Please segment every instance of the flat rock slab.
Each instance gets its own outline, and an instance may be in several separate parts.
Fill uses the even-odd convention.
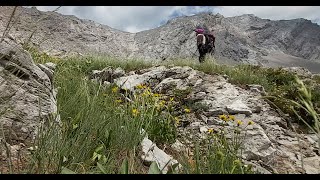
[[[234,102],[230,105],[229,105],[226,107],[228,112],[231,114],[246,114],[248,116],[252,115],[252,112],[247,105],[242,102],[241,100],[238,100]]]
[[[164,174],[166,174],[168,170],[168,166],[171,166],[177,163],[178,163],[178,161],[174,159],[173,158],[173,157],[167,154],[156,146],[153,142],[146,137],[142,140],[141,145],[143,154],[141,157],[145,164],[147,165],[151,165],[151,163],[155,161],[162,172]]]

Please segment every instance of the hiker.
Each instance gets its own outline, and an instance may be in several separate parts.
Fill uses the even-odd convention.
[[[214,42],[215,44],[215,38],[212,32],[208,30],[209,29],[205,26],[197,26],[195,30],[197,38],[197,47],[199,51],[200,56],[199,57],[199,62],[203,62],[205,57],[206,52],[207,53],[211,53],[209,54],[213,55],[215,47]]]

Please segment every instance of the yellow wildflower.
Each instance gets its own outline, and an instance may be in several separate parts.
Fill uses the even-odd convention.
[[[230,120],[234,121],[235,119],[236,118],[232,115],[228,115],[229,120]]]
[[[183,110],[187,113],[190,113],[192,111],[190,109],[186,108]]]
[[[146,89],[146,91],[145,89],[142,95],[145,96],[150,96],[152,94],[150,89]]]
[[[112,92],[114,93],[118,92],[118,87],[116,86],[112,88]]]
[[[170,97],[170,98],[171,103],[174,99],[173,97]]]
[[[179,117],[175,117],[174,119],[175,119],[176,124],[179,124],[181,120],[180,119]]]
[[[140,84],[136,86],[136,88],[141,89],[145,89],[147,87],[145,85],[141,84]]]
[[[121,103],[123,101],[121,99],[117,99],[116,101],[117,103]]]
[[[140,84],[138,85],[137,86],[138,89],[142,89],[144,87]]]
[[[133,109],[132,110],[132,114],[133,116],[137,116],[139,113],[139,111],[135,108]]]
[[[208,129],[208,133],[213,133],[214,132],[213,128],[209,128],[211,129]]]
[[[227,121],[228,120],[227,116],[223,114],[224,115],[219,115],[219,118],[222,120]]]
[[[162,101],[161,100],[159,104],[161,108],[162,107],[166,104],[166,103],[167,102],[163,100]]]
[[[242,124],[243,122],[241,120],[237,120],[237,124],[238,126]]]
[[[254,124],[254,122],[250,120],[248,121],[248,125],[250,125]]]

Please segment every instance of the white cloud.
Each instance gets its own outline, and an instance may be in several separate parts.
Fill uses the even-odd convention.
[[[68,6],[69,7],[62,7],[58,12],[69,15],[74,15],[80,18],[85,19],[89,19],[109,26],[118,29],[131,32],[135,32],[152,28],[156,27],[163,21],[169,20],[170,15],[176,11],[177,7],[171,6],[138,6],[140,7],[128,6],[76,6],[72,7]],[[39,10],[46,11],[54,9],[54,7],[37,7]]]
[[[261,18],[276,20],[285,19],[305,18],[313,21],[314,22],[320,23],[320,6],[246,6],[175,6],[63,6],[57,12],[68,15],[74,15],[82,19],[88,19],[93,20],[99,23],[104,24],[117,29],[130,32],[136,32],[157,27],[162,23],[174,17],[184,15],[192,15],[201,12],[210,12],[219,13],[227,17],[245,14],[253,14]],[[37,6],[38,9],[42,11],[49,11],[58,7],[56,6]]]
[[[135,26],[129,26],[124,29],[124,30],[128,32],[134,32],[132,33],[139,32],[145,30],[145,28],[139,28]]]

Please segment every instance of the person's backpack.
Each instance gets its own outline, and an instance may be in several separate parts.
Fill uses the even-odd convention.
[[[214,42],[215,44],[215,35],[214,37],[213,33],[207,33],[209,34],[205,34],[205,35],[207,39],[208,44],[212,46],[213,47],[215,47]]]
[[[208,46],[215,47],[214,42],[215,44],[215,37],[212,32],[209,31],[208,28],[200,26],[197,26],[195,30],[195,33],[196,31],[197,35],[199,34],[203,34],[205,36],[206,40],[206,45]]]

